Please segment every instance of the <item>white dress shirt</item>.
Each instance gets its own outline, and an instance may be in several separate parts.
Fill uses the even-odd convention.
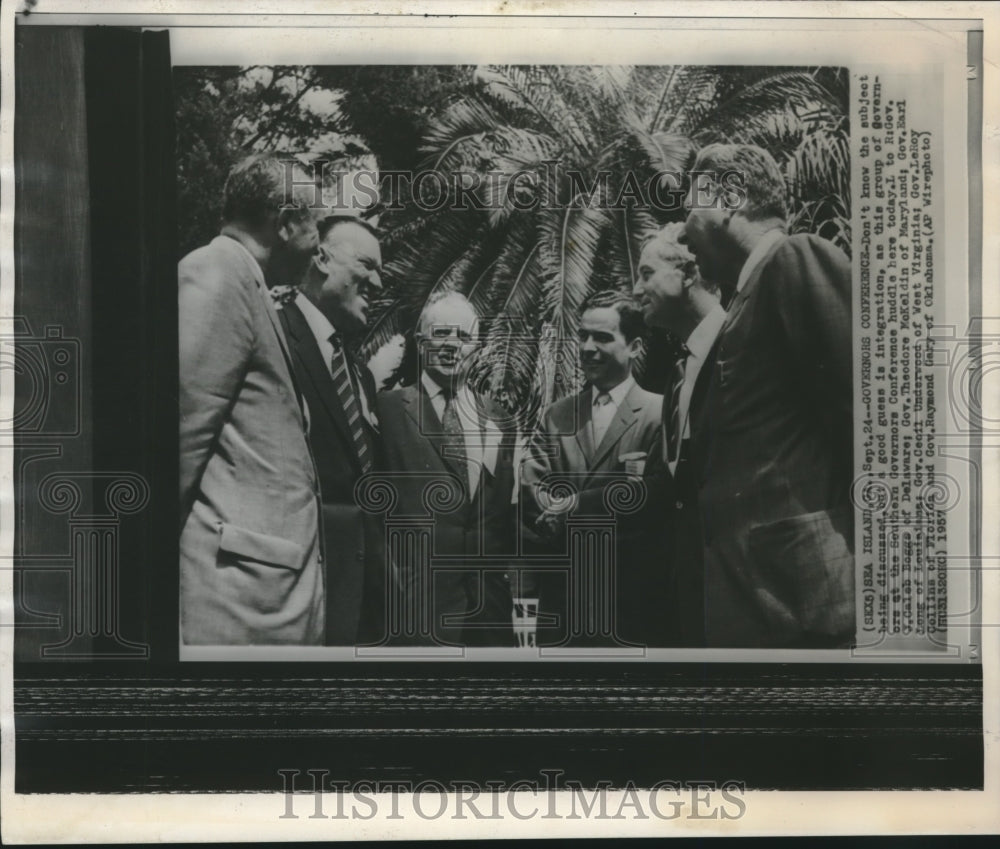
[[[333,368],[332,363],[335,350],[330,337],[336,334],[340,335],[326,316],[301,292],[297,292],[295,299],[295,304],[300,310],[316,340],[323,360],[329,373],[333,376]],[[349,367],[348,371],[357,398],[362,416],[368,421],[371,426],[377,428],[377,421],[369,407],[366,392],[358,385],[360,381]]]
[[[686,344],[689,353],[685,362],[684,381],[681,386],[678,401],[682,440],[690,436],[689,410],[694,387],[701,369],[707,358],[726,319],[726,311],[717,303],[702,319],[687,339]],[[676,470],[677,460],[668,459],[668,466],[672,474]]]
[[[467,462],[469,493],[474,494],[477,490],[483,465],[492,473],[495,469],[501,435],[498,427],[491,420],[481,421],[479,409],[475,396],[463,382],[456,395],[457,415],[462,426]],[[421,383],[430,400],[439,422],[443,422],[447,401],[443,389],[425,372],[421,372]]]
[[[626,379],[613,388],[604,392],[592,386],[592,399],[591,420],[593,444],[595,450],[599,447],[624,398],[636,383],[631,373]],[[611,397],[611,402],[603,405],[597,403],[598,397],[606,393]]]

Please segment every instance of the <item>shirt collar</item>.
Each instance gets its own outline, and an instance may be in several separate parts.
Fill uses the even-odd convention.
[[[702,319],[687,339],[686,344],[690,355],[702,361],[707,357],[726,318],[726,311],[717,303]]]
[[[736,288],[737,292],[741,291],[753,272],[766,256],[777,241],[785,237],[787,233],[781,228],[775,228],[764,233],[757,242],[744,263],[739,275]]]
[[[321,343],[330,342],[330,336],[339,335],[329,320],[310,299],[300,291],[296,294],[295,302],[302,314],[316,339]]]
[[[618,407],[624,399],[635,383],[634,377],[630,374],[627,378],[615,387],[606,392],[611,396],[613,406]],[[605,393],[593,386],[592,391],[591,404],[595,402],[598,396]]]
[[[447,398],[442,387],[434,381],[426,371],[421,371],[421,382],[430,399],[434,402],[440,395],[446,403]],[[469,390],[467,382],[463,381],[456,393],[456,397],[466,401],[473,398],[471,390]]]
[[[428,396],[432,401],[440,395],[443,395],[443,390],[426,372],[422,371],[421,374],[421,382]]]

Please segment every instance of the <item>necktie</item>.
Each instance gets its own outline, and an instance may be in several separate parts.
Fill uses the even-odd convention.
[[[593,430],[593,441],[595,450],[599,447],[607,430],[609,422],[608,410],[608,406],[612,403],[612,399],[609,393],[604,392],[598,395],[593,402],[595,409],[591,419]]]
[[[465,446],[464,429],[458,413],[458,405],[454,395],[446,396],[446,403],[442,420],[442,427],[448,443],[448,457],[459,469],[467,483],[469,482],[468,465],[468,457]]]
[[[336,333],[329,337],[334,349],[331,366],[334,385],[341,404],[347,418],[348,425],[363,474],[372,471],[373,467],[371,451],[363,427],[359,404],[351,378],[347,356],[340,338]]]
[[[683,423],[680,406],[680,396],[684,382],[687,360],[690,353],[686,346],[682,346],[682,351],[674,365],[672,372],[672,381],[669,399],[669,417],[667,421],[667,459],[669,463],[676,463],[679,458],[680,447],[683,435]]]

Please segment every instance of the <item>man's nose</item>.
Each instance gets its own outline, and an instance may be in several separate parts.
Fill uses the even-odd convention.
[[[369,286],[377,291],[382,291],[382,280],[379,271],[373,269],[368,278],[368,282]]]
[[[686,215],[689,214],[693,205],[693,197],[695,190],[695,186],[693,181],[684,197],[682,207]]]
[[[592,337],[585,337],[581,342],[580,347],[581,351],[590,352],[596,350],[596,346]]]
[[[632,292],[633,296],[638,297],[643,293],[643,284],[641,278],[636,278],[633,287]]]

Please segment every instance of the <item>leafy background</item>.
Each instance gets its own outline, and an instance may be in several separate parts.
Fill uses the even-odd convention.
[[[662,224],[683,219],[683,213],[638,204],[587,204],[574,170],[589,188],[601,172],[611,174],[612,199],[630,179],[642,186],[662,171],[686,172],[699,146],[714,142],[756,143],[771,152],[783,170],[787,183],[791,232],[813,232],[850,251],[848,80],[847,69],[702,66],[245,66],[175,68],[181,253],[207,242],[218,230],[222,186],[230,166],[248,152],[278,148],[332,161],[332,167],[502,175],[478,193],[490,208],[427,211],[407,196],[378,217],[385,269],[384,290],[360,349],[379,381],[387,386],[412,379],[415,363],[410,337],[421,307],[432,293],[452,288],[467,294],[484,316],[484,345],[473,374],[476,381],[529,426],[541,407],[581,387],[575,347],[578,305],[594,290],[630,289],[641,244]],[[659,392],[672,339],[650,336],[639,381]],[[538,180],[507,193],[506,179],[521,170],[537,172]],[[527,212],[514,209],[509,200],[530,201],[532,192],[548,201]],[[662,184],[660,198],[687,186]]]

